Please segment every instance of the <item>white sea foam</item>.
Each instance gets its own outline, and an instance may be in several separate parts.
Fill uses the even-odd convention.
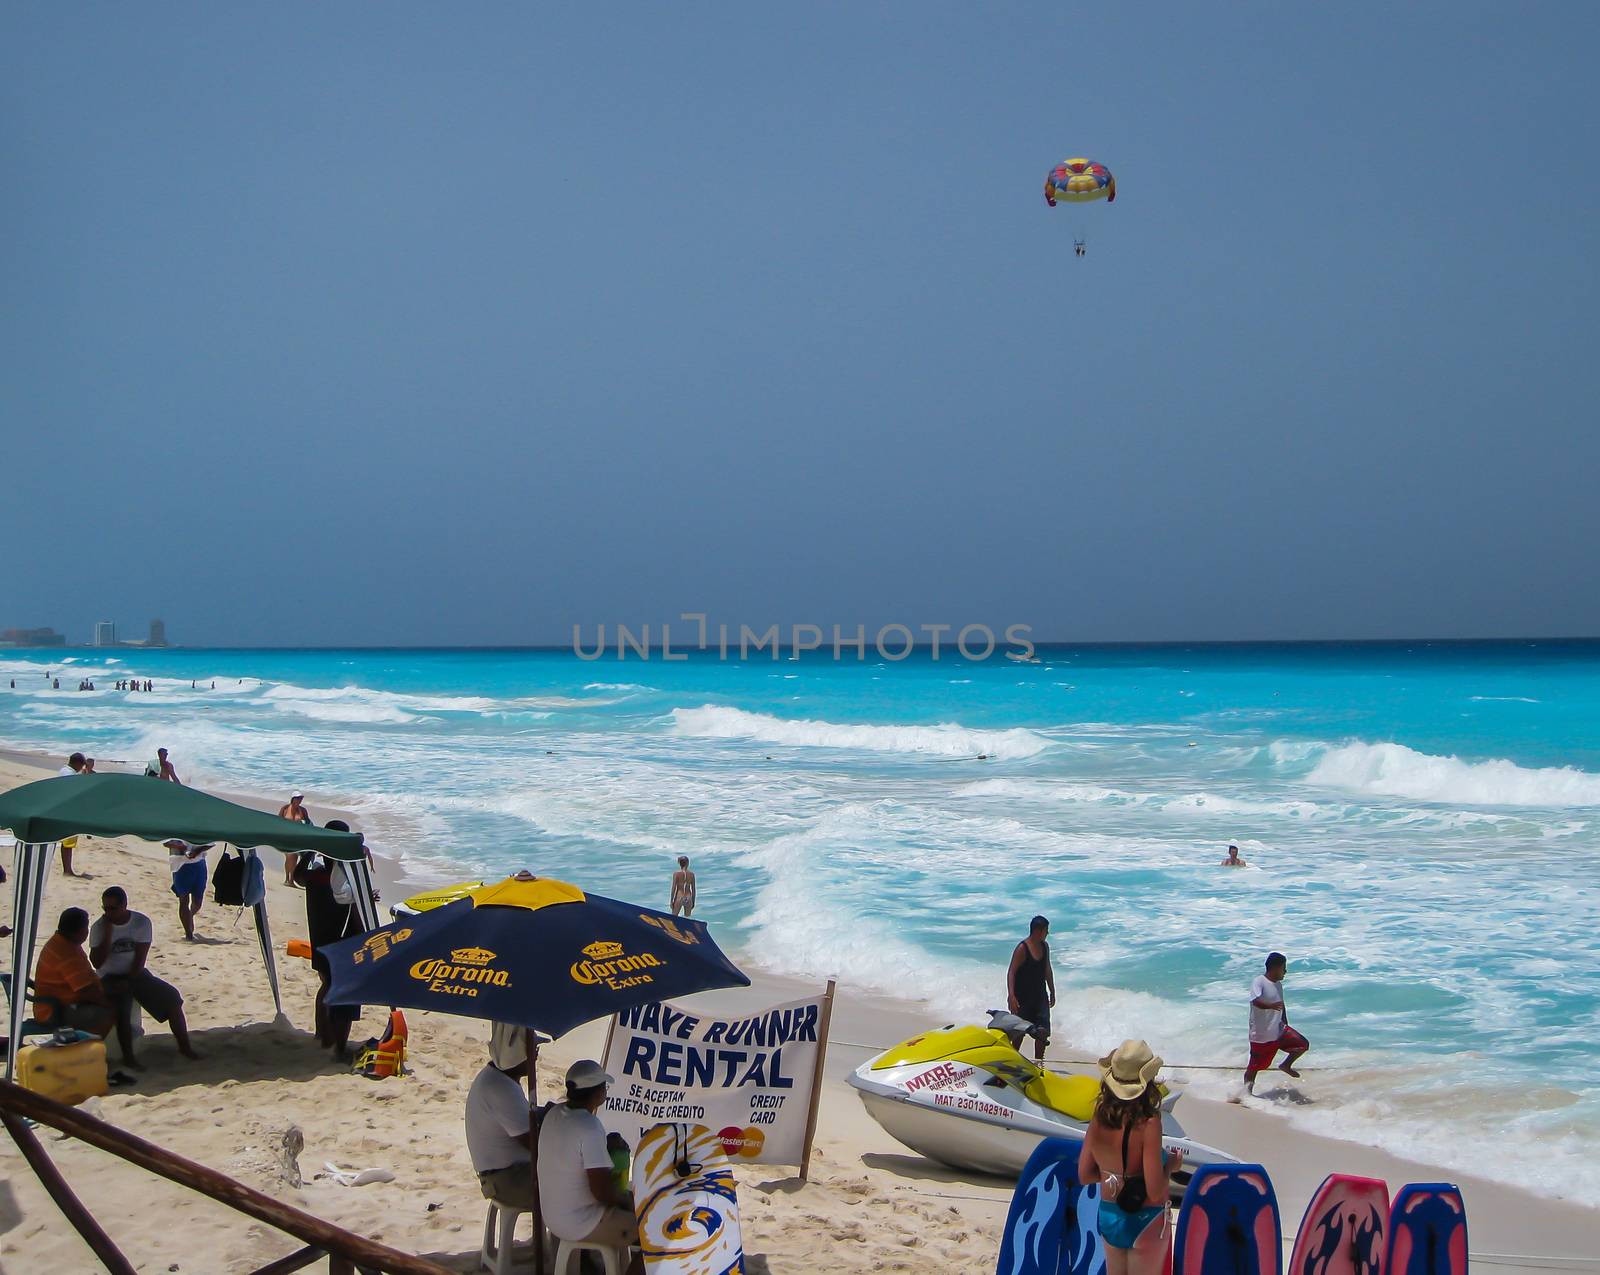
[[[1242,815],[1264,815],[1300,819],[1327,818],[1341,813],[1337,807],[1324,806],[1310,801],[1260,801],[1202,792],[1184,795],[1166,802],[1162,809],[1167,813],[1197,813],[1235,816]]]
[[[401,724],[417,721],[417,717],[390,704],[369,702],[344,702],[332,700],[311,700],[283,697],[274,699],[272,705],[276,710],[319,721],[345,723]]]
[[[1141,804],[1161,799],[1157,794],[1138,793],[1096,785],[1044,779],[993,778],[965,784],[956,790],[958,795],[1008,797],[1024,800],[1090,804],[1094,803]]]
[[[309,702],[331,702],[387,706],[403,711],[420,712],[489,712],[503,709],[508,702],[480,696],[427,695],[391,692],[352,685],[333,688],[310,688],[284,683],[271,686],[262,693],[262,698],[269,701],[302,703]]]
[[[1600,805],[1600,775],[1569,767],[1525,768],[1505,759],[1474,762],[1422,753],[1396,743],[1367,743],[1358,741],[1326,749],[1306,778],[1309,784],[1351,791],[1420,801],[1485,806],[1559,807]]]
[[[936,755],[949,757],[987,755],[1010,761],[1035,756],[1050,745],[1050,741],[1034,732],[1019,728],[1001,731],[976,730],[949,723],[929,726],[848,724],[802,719],[785,719],[735,708],[707,705],[697,708],[671,710],[675,729],[681,735],[706,738],[747,738],[780,745]]]

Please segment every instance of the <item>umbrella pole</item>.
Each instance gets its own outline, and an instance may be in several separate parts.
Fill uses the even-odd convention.
[[[533,1228],[535,1244],[535,1275],[546,1275],[546,1243],[538,1171],[540,1126],[537,1103],[537,1074],[538,1042],[536,1033],[531,1029],[525,1029],[525,1039],[528,1062],[529,1117],[532,1160],[532,1172]]]

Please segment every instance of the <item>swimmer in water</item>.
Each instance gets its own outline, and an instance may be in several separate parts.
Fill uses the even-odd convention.
[[[1227,849],[1227,857],[1218,865],[1229,868],[1242,868],[1248,866],[1247,862],[1240,857],[1239,850],[1236,845],[1230,844]]]

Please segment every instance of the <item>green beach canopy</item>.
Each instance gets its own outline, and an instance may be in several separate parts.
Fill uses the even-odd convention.
[[[109,837],[127,834],[156,842],[178,837],[191,843],[218,842],[245,848],[265,846],[288,852],[315,851],[337,860],[354,861],[365,859],[361,835],[295,822],[236,804],[189,787],[146,777],[110,773],[47,778],[0,794],[0,828],[11,830],[19,842],[42,844],[81,834]]]
[[[29,1002],[25,990],[32,968],[48,869],[54,845],[66,838],[85,834],[106,837],[133,836],[148,840],[230,844],[252,855],[257,847],[270,847],[286,853],[316,852],[345,863],[353,886],[353,903],[365,931],[378,926],[370,868],[361,835],[295,822],[233,803],[189,787],[149,777],[111,773],[49,777],[0,794],[0,829],[8,829],[17,837],[13,888],[12,985],[5,1075],[11,1079]],[[278,1015],[282,1007],[265,899],[252,906],[260,951]]]

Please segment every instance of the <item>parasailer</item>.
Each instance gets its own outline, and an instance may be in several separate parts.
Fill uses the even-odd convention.
[[[1071,158],[1061,162],[1047,174],[1044,190],[1046,202],[1051,207],[1056,207],[1058,203],[1083,204],[1100,201],[1113,202],[1116,197],[1116,181],[1112,173],[1104,164],[1084,158]],[[1074,235],[1074,254],[1079,257],[1086,256],[1086,235],[1080,231]]]

